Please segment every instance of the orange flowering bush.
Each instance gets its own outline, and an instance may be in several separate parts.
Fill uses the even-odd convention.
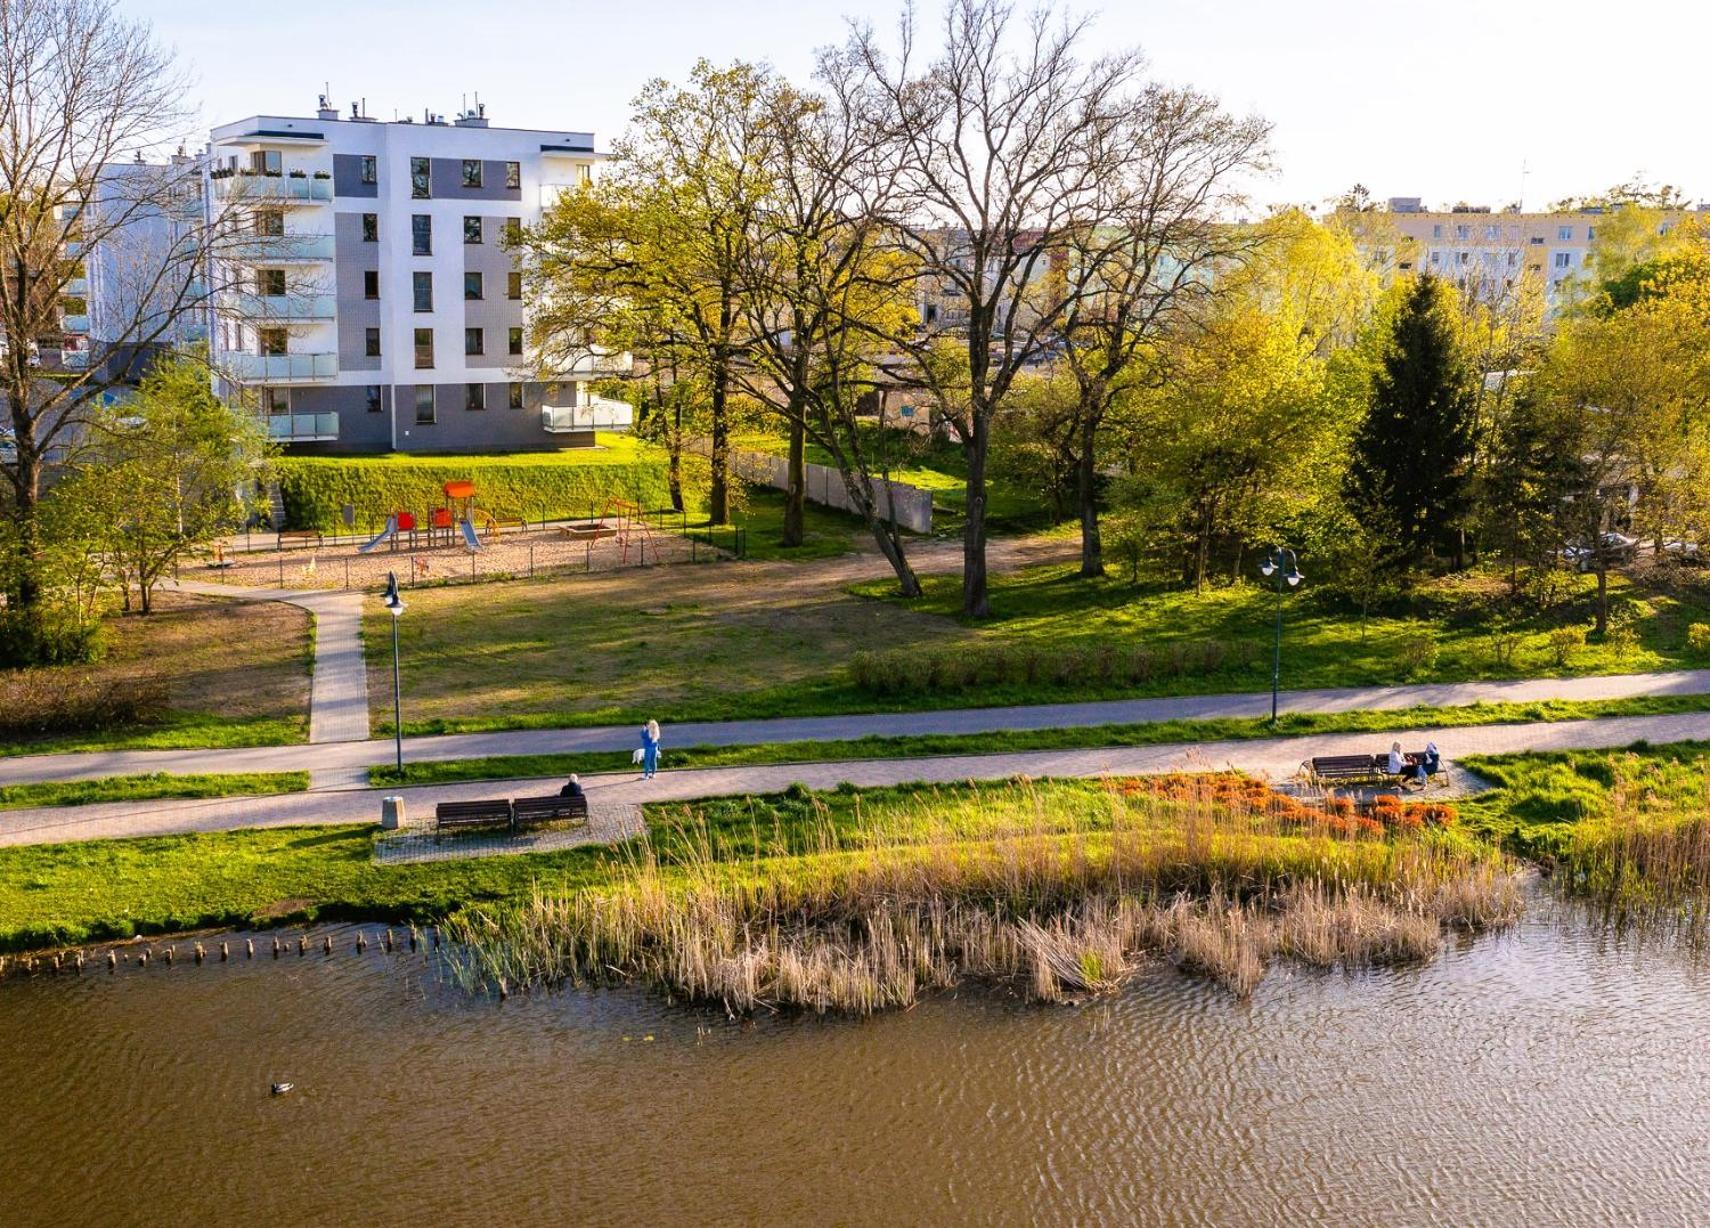
[[[1280,822],[1323,830],[1339,836],[1381,836],[1390,831],[1419,831],[1426,827],[1447,827],[1458,818],[1453,807],[1440,803],[1406,803],[1392,794],[1379,794],[1362,813],[1354,798],[1335,794],[1314,805],[1276,790],[1259,778],[1226,773],[1175,773],[1125,779],[1112,784],[1126,796],[1153,796],[1175,801],[1215,805]]]

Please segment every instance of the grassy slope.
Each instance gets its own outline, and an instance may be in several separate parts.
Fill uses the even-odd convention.
[[[669,574],[485,586],[477,604],[464,594],[421,594],[424,616],[406,621],[406,728],[414,734],[636,722],[652,717],[679,721],[1102,700],[1176,694],[1261,691],[1268,687],[1272,597],[1250,585],[1198,593],[1075,578],[1072,566],[1052,565],[992,577],[993,618],[976,626],[957,619],[958,576],[925,577],[926,595],[912,603],[891,599],[887,580],[856,585],[856,597],[812,582],[811,573],[749,572],[740,567],[673,569]],[[1686,627],[1710,619],[1710,610],[1679,597],[1637,594],[1616,581],[1637,616],[1638,646],[1623,656],[1606,644],[1587,644],[1557,667],[1547,637],[1560,615],[1520,623],[1521,641],[1511,660],[1497,664],[1487,628],[1457,613],[1453,598],[1437,617],[1373,617],[1363,631],[1357,619],[1304,598],[1291,599],[1285,630],[1283,685],[1288,689],[1647,671],[1705,664],[1684,647]],[[847,662],[856,649],[906,647],[953,653],[962,644],[1024,645],[1041,650],[1106,645],[1153,646],[1212,639],[1252,643],[1254,663],[1198,676],[1159,678],[1145,685],[1017,683],[966,691],[878,697],[856,688],[847,676]],[[1408,668],[1405,648],[1421,639],[1437,645],[1437,662],[1422,671]]]
[[[107,659],[92,668],[103,673],[160,675],[169,685],[169,710],[150,726],[93,733],[0,741],[0,755],[123,749],[217,748],[303,742],[307,739],[309,679],[313,652],[312,616],[300,609],[273,602],[240,602],[162,593],[155,614],[111,619],[112,643]],[[56,667],[50,674],[70,674],[83,667]]]
[[[73,781],[56,781],[0,786],[0,810],[50,806],[69,806],[108,802],[248,796],[307,791],[310,782],[308,771],[234,774],[184,774],[153,773]]]
[[[1710,694],[1595,701],[1551,701],[1315,714],[1285,714],[1274,728],[1267,719],[1205,719],[953,735],[876,736],[858,739],[670,748],[664,753],[665,770],[930,756],[996,754],[1026,751],[1155,745],[1329,733],[1384,733],[1401,728],[1455,728],[1485,724],[1574,720],[1611,716],[1633,716],[1710,710]],[[390,765],[369,769],[373,784],[428,784],[475,780],[565,776],[571,773],[623,772],[632,768],[629,751],[559,753],[406,763],[402,779]]]

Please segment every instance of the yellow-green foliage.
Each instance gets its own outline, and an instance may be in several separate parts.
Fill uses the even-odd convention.
[[[601,436],[602,448],[583,451],[495,456],[290,457],[276,462],[288,527],[332,530],[341,526],[340,509],[347,502],[355,507],[358,525],[378,527],[393,510],[410,510],[419,516],[444,503],[443,483],[471,479],[476,485],[476,507],[503,520],[596,515],[608,499],[623,499],[652,509],[668,502],[666,465],[662,455],[622,438]]]

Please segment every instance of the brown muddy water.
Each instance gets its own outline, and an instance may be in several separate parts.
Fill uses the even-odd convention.
[[[333,930],[337,953],[63,975],[0,982],[0,1225],[667,1224],[1699,1224],[1710,1222],[1710,974],[1683,952],[1619,945],[1541,899],[1514,932],[1462,945],[1425,967],[1344,976],[1275,970],[1248,1004],[1163,966],[1118,996],[1078,1008],[1030,1007],[981,990],[865,1021],[788,1016],[737,1024],[638,992],[571,992],[498,1001],[468,997],[441,979],[431,955],[355,953],[350,933]]]

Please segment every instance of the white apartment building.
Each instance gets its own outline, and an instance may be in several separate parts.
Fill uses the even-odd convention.
[[[354,106],[343,116],[323,100],[314,118],[259,114],[212,130],[205,169],[210,215],[223,215],[236,234],[221,243],[210,340],[215,366],[257,395],[276,440],[312,451],[457,451],[590,445],[593,424],[611,425],[609,405],[595,406],[588,383],[599,372],[590,360],[543,383],[530,369],[520,275],[502,240],[516,228],[533,223],[560,193],[589,182],[602,158],[591,133],[492,127],[480,106],[448,122],[430,112],[420,121],[376,122]]]

